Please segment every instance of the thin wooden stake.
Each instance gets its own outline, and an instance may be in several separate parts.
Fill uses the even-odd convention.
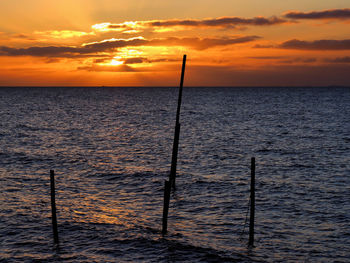
[[[50,170],[50,177],[51,195],[51,201],[52,219],[52,225],[53,229],[54,243],[58,244],[59,242],[58,234],[57,221],[56,213],[55,194],[55,186],[54,171],[52,170]]]
[[[165,180],[164,193],[164,200],[163,211],[162,228],[162,235],[165,235],[167,232],[167,228],[168,214],[170,198],[171,183],[169,181]]]
[[[171,169],[169,177],[169,180],[171,185],[175,190],[176,171],[177,163],[178,149],[180,130],[180,121],[179,123],[180,115],[181,104],[182,98],[182,94],[184,78],[185,69],[186,61],[186,55],[184,55],[183,58],[182,68],[180,84],[177,110],[176,119],[175,130],[173,146],[172,159]]]
[[[251,201],[250,208],[250,216],[249,235],[249,246],[254,246],[254,230],[255,210],[255,159],[253,156],[251,159],[251,178],[250,197],[250,203]]]

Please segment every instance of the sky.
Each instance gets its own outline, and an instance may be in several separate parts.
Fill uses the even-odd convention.
[[[175,1],[155,0],[0,0],[0,86],[178,86],[180,79],[182,56],[187,55],[186,71],[184,85],[191,86],[331,86],[335,85],[350,86],[350,0],[284,0],[179,0]]]

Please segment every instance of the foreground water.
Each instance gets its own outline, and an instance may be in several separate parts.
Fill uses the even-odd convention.
[[[169,175],[177,95],[177,88],[0,88],[0,95],[0,256],[1,262],[249,262],[346,262],[350,256],[350,89],[344,88],[185,88],[183,96],[177,187],[176,192],[172,193],[169,214],[169,233],[164,237],[160,235],[164,181]],[[256,247],[247,249],[247,226],[244,227],[249,198],[249,168],[252,155],[256,157],[257,166],[256,221]],[[49,177],[50,168],[56,171],[57,202],[60,246],[55,247],[52,240]]]

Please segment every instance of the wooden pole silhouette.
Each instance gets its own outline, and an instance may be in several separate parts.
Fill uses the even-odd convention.
[[[163,212],[162,229],[162,235],[165,235],[167,232],[167,225],[168,213],[170,198],[170,194],[171,186],[170,181],[165,180],[164,193],[164,199]]]
[[[58,244],[59,242],[58,234],[57,221],[56,213],[55,194],[55,186],[54,171],[52,170],[50,170],[50,177],[51,195],[51,201],[52,219],[52,225],[53,229],[54,243]]]
[[[255,159],[253,156],[251,159],[251,178],[250,197],[250,203],[251,201],[250,210],[250,216],[249,235],[249,241],[248,245],[250,246],[254,246],[254,230],[255,210]]]
[[[175,188],[176,172],[177,163],[178,149],[180,130],[180,123],[179,121],[180,117],[180,113],[182,97],[182,93],[184,77],[186,60],[186,55],[184,55],[183,58],[182,68],[180,84],[177,111],[176,118],[175,131],[173,145],[172,158],[171,169],[169,177],[169,180],[172,187]]]

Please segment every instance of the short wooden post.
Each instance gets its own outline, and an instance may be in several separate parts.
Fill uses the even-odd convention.
[[[171,185],[170,181],[165,180],[164,193],[164,199],[163,212],[162,229],[162,235],[165,235],[167,232],[167,228],[168,214],[170,198]]]
[[[249,246],[254,246],[254,230],[255,210],[255,159],[253,156],[251,159],[251,178],[250,197],[250,216],[249,235]]]
[[[57,221],[56,213],[55,194],[55,183],[54,174],[54,170],[50,170],[50,176],[51,194],[51,201],[52,219],[52,225],[53,229],[54,243],[58,244],[59,242],[58,234]]]

